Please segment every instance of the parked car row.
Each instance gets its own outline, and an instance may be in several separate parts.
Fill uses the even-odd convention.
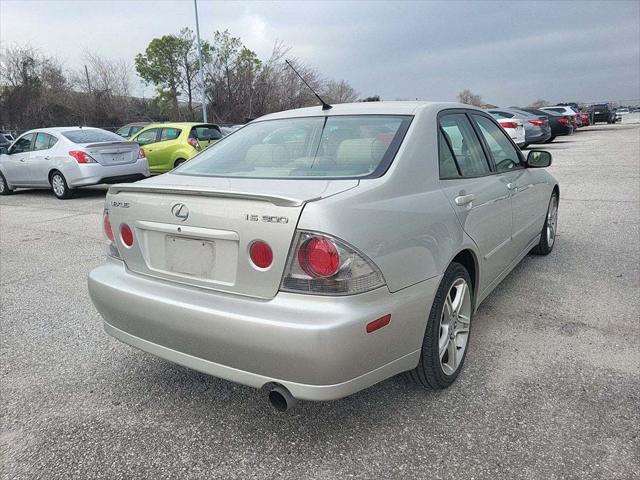
[[[68,199],[76,188],[99,184],[109,184],[134,181],[156,174],[165,173],[191,158],[206,147],[222,138],[223,134],[217,125],[194,122],[147,124],[130,124],[118,130],[119,134],[93,127],[62,127],[37,129],[26,132],[15,140],[8,134],[1,134],[0,153],[0,194],[9,194],[16,188],[50,188],[59,199]]]

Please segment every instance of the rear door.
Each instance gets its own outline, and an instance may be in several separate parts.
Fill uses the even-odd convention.
[[[148,161],[151,173],[157,173],[163,170],[163,158],[162,153],[158,147],[159,137],[160,139],[161,128],[151,128],[140,133],[131,139],[132,141],[137,143],[143,150]]]
[[[50,170],[51,160],[51,150],[57,142],[57,138],[49,134],[42,132],[37,132],[35,139],[34,146],[28,161],[30,173],[30,177],[34,183],[41,186],[45,186],[49,184],[48,175]]]
[[[28,160],[32,150],[35,137],[35,133],[27,133],[16,140],[10,147],[3,163],[3,165],[8,182],[14,185],[30,185],[31,183]]]
[[[439,154],[441,187],[449,200],[463,228],[476,244],[481,254],[482,285],[490,285],[511,262],[511,252],[512,211],[510,193],[505,181],[496,175],[465,110],[444,111],[439,117]]]

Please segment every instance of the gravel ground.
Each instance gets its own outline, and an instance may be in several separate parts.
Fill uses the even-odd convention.
[[[640,250],[640,124],[592,126],[548,145],[555,158],[551,170],[561,183],[559,234],[554,252],[548,257],[527,257],[482,305],[474,319],[473,337],[464,371],[450,389],[437,393],[423,391],[398,376],[341,401],[322,403],[303,402],[286,414],[274,412],[261,392],[191,371],[118,343],[103,332],[100,318],[90,302],[86,286],[86,274],[104,258],[100,221],[105,188],[86,189],[70,201],[57,201],[49,191],[23,191],[0,200],[1,386],[0,474],[4,479],[128,478],[285,478],[298,479],[379,478],[632,479],[640,472]]]

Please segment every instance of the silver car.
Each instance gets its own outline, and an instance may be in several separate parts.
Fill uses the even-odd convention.
[[[526,158],[488,112],[457,103],[385,102],[336,105],[330,111],[315,107],[266,115],[221,141],[170,173],[137,183],[111,186],[106,199],[104,226],[109,242],[108,260],[89,274],[89,292],[109,334],[135,347],[196,370],[265,390],[276,409],[286,409],[298,399],[327,400],[344,397],[404,371],[421,386],[437,389],[448,387],[457,377],[465,360],[473,315],[480,303],[528,253],[549,254],[555,244],[559,183],[543,168],[551,164],[550,153],[533,149]]]
[[[42,188],[51,188],[56,196],[61,199],[71,198],[75,188],[97,184],[135,181],[149,176],[149,168],[147,160],[136,143],[127,141],[114,133],[102,129],[87,127],[58,127],[32,130],[23,134],[7,149],[0,150],[0,194],[9,194],[17,187]]]

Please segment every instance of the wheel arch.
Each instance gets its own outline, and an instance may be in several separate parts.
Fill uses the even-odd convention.
[[[477,299],[480,276],[480,268],[477,255],[471,248],[465,248],[457,253],[452,259],[450,263],[456,262],[464,266],[468,272],[471,279],[474,296],[474,301]]]

